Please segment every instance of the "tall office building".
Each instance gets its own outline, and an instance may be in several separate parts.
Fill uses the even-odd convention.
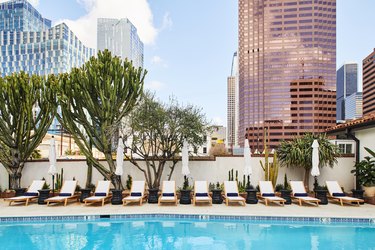
[[[363,114],[363,101],[362,92],[356,92],[346,97],[345,102],[345,120],[349,120],[361,118]]]
[[[41,75],[56,74],[68,72],[74,67],[79,67],[87,61],[95,53],[94,49],[86,47],[68,27],[64,22],[51,28],[51,21],[45,18],[26,0],[13,0],[0,4],[0,45],[1,49],[0,56],[0,71],[2,76],[10,75],[15,72],[25,71],[29,74],[36,74]],[[55,117],[48,132],[55,133],[62,127]]]
[[[358,75],[357,70],[358,72],[358,67],[357,63],[346,63],[340,67],[337,71],[336,94],[336,120],[340,120],[351,119],[351,118],[345,116],[346,113],[345,108],[346,104],[345,103],[347,97],[358,91]]]
[[[363,69],[363,115],[366,115],[371,113],[375,113],[375,48],[374,51],[367,56],[363,61],[362,65]]]
[[[132,60],[135,67],[143,67],[143,44],[138,36],[136,27],[126,18],[120,19],[102,18],[98,18],[97,25],[97,46],[98,50],[102,50],[107,49],[117,56],[121,57],[123,59],[128,58],[128,60]]]
[[[238,147],[238,57],[236,51],[233,56],[231,70],[231,75],[227,79],[227,141],[227,148],[233,149],[233,147]]]
[[[335,124],[336,46],[336,0],[312,1],[299,0],[289,1],[263,0],[239,0],[239,130],[240,144],[244,144],[242,139],[247,138],[253,151],[257,149],[262,152],[264,141],[264,130],[268,127],[267,144],[269,148],[274,148],[283,140],[289,140],[306,132],[319,132]],[[324,115],[318,115],[319,112],[328,114]],[[296,108],[300,112],[293,112]]]
[[[82,43],[64,23],[51,27],[51,21],[42,17],[40,13],[26,0],[14,0],[0,4],[0,45],[1,49],[0,60],[0,69],[2,76],[8,75],[14,72],[24,71],[30,74],[48,75],[46,74],[68,72],[73,67],[79,67],[94,54],[94,50],[86,47]]]

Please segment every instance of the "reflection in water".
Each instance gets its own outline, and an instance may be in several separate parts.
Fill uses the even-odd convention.
[[[86,222],[21,223],[4,224],[0,225],[0,246],[7,246],[6,249],[216,249],[301,249],[368,249],[375,248],[374,242],[367,240],[375,235],[375,225],[369,226],[306,224],[288,224],[280,222],[209,221],[187,220],[174,220],[168,219],[162,220],[150,219],[146,220],[134,219],[133,220],[115,221],[108,220]]]

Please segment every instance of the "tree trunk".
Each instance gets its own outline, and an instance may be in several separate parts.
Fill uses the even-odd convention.
[[[92,181],[92,171],[93,167],[91,162],[87,161],[86,160],[87,164],[87,173],[86,184],[86,188],[87,188],[91,187]]]
[[[110,179],[116,190],[122,190],[124,189],[122,183],[121,178],[122,177],[114,174],[112,174]]]
[[[11,173],[9,176],[9,185],[10,189],[15,190],[13,189],[20,188],[20,184],[21,176],[22,176],[21,174],[16,172],[17,173]]]
[[[309,191],[309,181],[310,173],[310,169],[305,169],[304,179],[305,187],[306,185],[306,190]]]

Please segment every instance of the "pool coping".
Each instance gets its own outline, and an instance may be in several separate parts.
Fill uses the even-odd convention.
[[[64,221],[95,221],[103,219],[115,220],[122,219],[155,219],[159,218],[168,219],[196,219],[203,222],[208,221],[215,220],[234,221],[232,220],[243,221],[258,221],[265,222],[269,221],[286,222],[295,222],[314,223],[323,224],[340,223],[363,224],[375,225],[375,218],[355,218],[333,217],[314,217],[292,216],[265,216],[243,215],[212,215],[206,214],[202,215],[196,214],[184,214],[162,213],[141,213],[137,214],[131,213],[133,214],[105,214],[83,215],[58,215],[50,216],[52,215],[32,216],[14,216],[0,217],[0,223],[19,222],[31,222]]]

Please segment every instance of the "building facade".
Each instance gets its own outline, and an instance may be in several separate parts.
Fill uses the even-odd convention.
[[[363,99],[362,92],[356,92],[345,98],[345,119],[348,120],[357,119],[362,117],[363,115]]]
[[[45,18],[26,0],[13,0],[0,4],[0,45],[1,49],[0,56],[0,70],[2,77],[13,73],[23,71],[29,74],[45,75],[69,72],[72,68],[82,66],[89,58],[95,54],[95,50],[85,46],[78,38],[68,27],[64,22],[51,28],[51,21]],[[48,132],[56,134],[61,132],[61,125],[55,117]]]
[[[80,66],[94,55],[94,50],[84,46],[74,33],[70,30],[66,24],[62,23],[51,28],[51,21],[42,17],[40,13],[29,3],[25,0],[14,0],[0,4],[0,43],[1,51],[0,58],[1,72],[2,76],[9,75],[15,72],[25,71],[30,74],[47,75],[69,72],[71,68]]]
[[[374,51],[367,56],[362,63],[363,71],[363,114],[364,116],[372,113],[375,113],[375,48]]]
[[[244,144],[242,139],[248,138],[253,151],[259,147],[259,151],[263,151],[264,130],[276,121],[281,129],[273,134],[269,133],[269,148],[274,148],[283,140],[293,139],[294,134],[323,131],[328,126],[332,126],[335,122],[335,116],[315,117],[317,114],[311,111],[306,113],[292,113],[292,102],[295,102],[292,91],[293,84],[301,80],[310,83],[309,92],[313,99],[318,94],[312,86],[319,82],[318,92],[330,93],[322,96],[320,101],[330,103],[332,94],[335,101],[336,78],[336,0],[316,1],[306,1],[302,0],[288,1],[262,0],[239,0],[239,7],[239,132],[240,144]],[[300,116],[298,120],[310,125],[298,125],[293,122],[297,120],[294,115]],[[298,100],[295,108],[303,107],[303,100]],[[324,120],[318,125],[313,124],[317,120]],[[335,109],[335,104],[328,109]]]
[[[144,46],[139,37],[137,33],[136,27],[126,18],[120,19],[102,18],[98,18],[97,25],[97,46],[98,50],[102,50],[107,49],[117,56],[121,57],[123,59],[127,58],[132,61],[135,67],[143,67],[143,52]]]
[[[351,95],[358,91],[358,67],[357,63],[346,63],[340,67],[337,71],[336,94],[336,120],[340,120],[353,119],[346,116],[346,109],[345,111],[346,103],[346,98]]]
[[[238,59],[237,52],[235,52],[232,60],[231,75],[227,79],[227,135],[226,139],[227,143],[227,148],[231,149],[238,146]]]

